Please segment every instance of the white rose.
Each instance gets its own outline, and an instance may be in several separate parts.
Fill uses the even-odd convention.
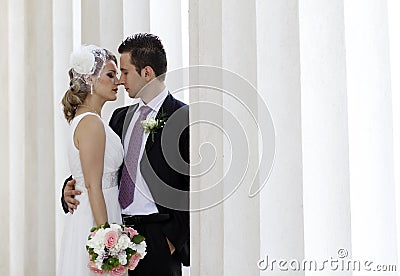
[[[122,229],[120,225],[115,223],[111,223],[113,224],[110,224],[110,228],[116,232],[119,234],[117,235],[120,235],[122,231]]]
[[[96,267],[99,269],[101,269],[103,262],[104,261],[100,258],[96,258],[95,263]]]
[[[157,122],[154,117],[150,117],[148,121],[148,126],[151,128],[155,126]]]
[[[143,258],[146,254],[146,248],[147,246],[145,241],[140,242],[142,243],[137,244],[133,244],[131,248],[135,250],[137,250],[135,251],[141,255],[141,259],[143,259]]]
[[[129,238],[126,234],[122,234],[118,240],[118,247],[124,250],[130,246],[131,242]]]
[[[104,248],[105,244],[105,240],[104,242],[106,232],[105,231],[104,229],[100,228],[96,233],[94,237],[93,237],[87,242],[90,247],[95,248]]]
[[[141,122],[143,127],[148,131],[156,126],[157,122],[154,117],[151,117]]]
[[[126,265],[127,263],[127,256],[125,251],[123,251],[118,255],[118,259],[121,265]]]
[[[94,251],[97,255],[98,253],[98,258],[103,257],[105,255],[105,251],[104,248],[94,248]]]
[[[104,238],[100,237],[103,235],[97,235],[97,232],[96,235],[89,240],[87,241],[86,245],[87,245],[92,248],[103,248],[104,246]]]

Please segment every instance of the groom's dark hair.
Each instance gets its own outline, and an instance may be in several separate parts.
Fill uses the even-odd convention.
[[[144,33],[138,33],[134,35],[126,38],[119,46],[118,51],[120,54],[129,52],[130,54],[131,63],[135,66],[137,71],[139,74],[144,67],[149,66],[153,69],[157,77],[161,75],[160,80],[165,80],[165,75],[163,75],[167,71],[167,63],[166,54],[163,46],[159,37],[152,34]]]

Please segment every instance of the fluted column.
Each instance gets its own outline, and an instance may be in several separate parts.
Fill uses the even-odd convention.
[[[195,78],[191,78],[191,84],[197,83],[204,86],[191,96],[191,122],[202,121],[192,126],[191,138],[192,154],[191,162],[196,165],[196,160],[203,161],[213,159],[212,172],[191,179],[193,189],[206,188],[215,190],[212,197],[220,199],[207,208],[192,214],[192,260],[191,275],[258,275],[257,261],[259,257],[259,196],[249,197],[250,186],[259,180],[256,176],[258,160],[258,135],[253,116],[257,117],[258,103],[257,96],[250,84],[256,85],[257,80],[256,73],[256,40],[255,1],[220,1],[214,2],[192,1],[189,10],[190,65],[203,64],[224,67],[224,69],[200,67]],[[210,197],[205,190],[199,197],[192,197],[192,207],[210,203]],[[212,150],[206,151],[206,140],[213,145]],[[237,249],[245,253],[238,258]],[[205,244],[213,244],[213,251],[208,248]],[[231,85],[239,82],[242,86]],[[196,167],[191,173],[197,172]]]
[[[389,43],[387,13],[387,1],[366,0],[368,1],[345,1],[345,15],[348,93],[349,127],[349,148],[351,195],[351,209],[353,257],[371,260],[375,264],[396,264],[397,259],[396,236],[396,221],[399,217],[395,212],[395,189],[393,165],[393,136],[390,76]],[[386,273],[371,272],[370,275],[396,275],[395,271]],[[353,275],[365,275],[361,272]]]
[[[400,246],[400,219],[399,217],[400,211],[400,137],[400,79],[397,77],[400,73],[400,34],[397,27],[400,23],[400,19],[398,15],[400,12],[400,2],[396,0],[388,0],[388,24],[390,52],[391,87],[392,101],[392,110],[394,154],[394,173],[396,193],[396,203],[397,225],[397,264],[400,264],[400,256],[399,252]]]
[[[134,1],[128,0],[123,0],[123,39],[136,33],[141,32],[150,32],[150,2],[152,1],[146,0],[138,0]],[[126,92],[123,92],[124,101],[125,105],[131,104],[135,101],[128,97],[130,96]]]
[[[218,128],[214,128],[212,124],[202,123],[196,123],[207,118],[208,110],[202,107],[207,103],[222,105],[222,94],[215,91],[209,93],[207,89],[195,89],[191,88],[189,94],[190,98],[191,146],[191,164],[200,164],[191,169],[191,174],[196,175],[191,178],[191,191],[201,191],[216,184],[216,180],[223,178],[223,141],[221,133]],[[200,192],[198,196],[192,196],[190,200],[192,209],[197,210],[191,213],[191,259],[190,276],[201,276],[224,275],[224,223],[223,204],[216,205],[211,208],[203,208],[208,206],[208,197]],[[206,64],[220,67],[222,63],[222,23],[221,18],[222,0],[215,1],[211,0],[201,1],[189,1],[189,62],[191,66]],[[190,84],[197,84],[207,83],[208,73],[201,74],[193,70],[190,75]],[[210,155],[215,160],[211,171],[203,176],[196,176],[207,170],[207,162],[201,160],[204,154],[204,160],[210,159],[205,155]],[[213,113],[212,121],[217,125],[222,125],[222,110]],[[215,192],[217,198],[222,197],[223,188],[220,182]],[[204,143],[212,143],[214,150],[204,147],[199,147]],[[221,76],[214,76],[217,82],[222,83]],[[212,248],[204,244],[211,244]]]
[[[8,22],[9,18],[8,1],[3,1],[1,10],[0,11],[0,49],[3,49],[0,53],[0,60],[2,60],[0,67],[0,83],[2,83],[2,88],[0,91],[2,101],[0,101],[0,127],[3,131],[3,135],[0,136],[0,152],[2,153],[2,157],[0,160],[0,174],[2,177],[2,190],[0,194],[0,216],[3,221],[3,227],[0,227],[0,235],[3,241],[3,245],[0,249],[0,275],[10,275],[10,239],[9,231],[10,227],[9,204],[10,167],[9,162],[9,126],[9,89],[8,91],[9,71],[8,64],[9,60],[8,55],[9,45],[8,41],[9,33],[8,29],[10,24]]]
[[[128,0],[123,0],[123,12],[124,38],[132,35],[138,32],[150,32],[150,1],[146,0],[138,0],[134,1]]]
[[[120,66],[119,62],[119,58],[118,47],[123,39],[123,8],[122,1],[118,1],[110,0],[100,1],[100,41],[100,45],[112,51],[116,55],[118,62],[118,66]],[[116,108],[124,105],[124,96],[126,93],[121,85],[118,92],[116,101],[106,103],[103,110],[103,116],[106,120],[110,117],[112,113]]]
[[[119,45],[123,41],[124,27],[124,15],[122,2],[117,3],[112,0],[97,1],[87,0],[82,1],[82,8],[81,12],[82,18],[82,44],[94,44],[111,50],[117,57],[119,60],[119,55],[117,50]],[[106,103],[102,112],[102,116],[107,122],[113,111],[124,104],[124,95],[125,93],[121,85],[118,93],[116,101]],[[134,16],[141,11],[137,10],[131,12],[131,16]]]
[[[100,1],[100,22],[99,26],[97,26],[100,30],[100,45],[112,51],[116,54],[118,54],[117,50],[119,46],[122,41],[123,35],[123,8],[122,3],[117,3],[112,0]]]
[[[183,64],[182,46],[182,32],[181,1],[177,0],[164,1],[162,0],[152,0],[150,3],[150,32],[160,37],[164,46],[167,55],[168,71],[169,72],[182,68]],[[175,93],[175,91],[169,91],[180,100],[184,100],[184,93]],[[166,84],[168,88],[169,81],[167,75]],[[177,72],[173,74],[178,74]]]
[[[152,0],[150,3],[150,31],[161,38],[166,51],[168,63],[168,72],[182,67],[182,40],[181,17],[181,0],[175,0],[165,1],[161,0]],[[167,20],[168,24],[165,24]]]
[[[260,261],[261,275],[304,275],[304,271],[282,271],[278,269],[276,264],[272,268],[271,259],[302,260],[304,257],[303,179],[302,169],[303,165],[302,150],[301,113],[300,60],[299,14],[299,1],[286,0],[282,1],[266,0],[258,0],[257,5],[257,79],[258,93],[264,98],[273,119],[275,131],[276,154],[272,171],[269,180],[261,192],[260,205]],[[267,116],[260,112],[259,116]]]
[[[61,207],[60,199],[62,186],[64,181],[70,174],[67,156],[68,123],[64,117],[62,109],[61,100],[69,86],[69,78],[68,73],[69,67],[69,58],[70,54],[73,50],[73,43],[74,39],[81,39],[75,37],[80,34],[74,34],[74,25],[80,25],[80,19],[73,11],[73,5],[76,4],[71,1],[54,1],[53,18],[54,29],[53,34],[54,48],[53,46],[54,60],[53,77],[54,79],[53,88],[54,126],[54,133],[55,161],[54,165],[55,173],[55,179],[54,183],[55,191],[54,197],[56,218],[55,232],[56,236],[56,263],[58,263],[58,258],[60,250],[60,243],[63,231],[64,221],[65,215]]]
[[[304,225],[305,257],[309,260],[324,261],[332,258],[339,259],[338,249],[346,249],[351,257],[351,238],[349,170],[348,142],[346,78],[346,63],[343,0],[329,0],[317,1],[307,0],[299,2],[300,47],[301,73],[301,110],[302,132]],[[332,270],[327,268],[318,273],[322,275],[332,275]],[[351,275],[350,271],[343,271],[340,275]]]
[[[100,29],[101,22],[101,18],[100,7],[102,1],[92,0],[81,0],[81,40],[82,44],[93,44],[101,46],[101,27]]]
[[[231,79],[223,78],[223,87],[228,90],[223,92],[223,110],[231,112],[234,119],[241,123],[241,129],[234,126],[231,116],[225,112],[224,115],[223,128],[233,135],[228,138],[239,137],[243,132],[247,138],[239,145],[233,144],[231,149],[227,150],[230,142],[224,141],[224,171],[230,171],[223,180],[225,192],[234,183],[238,184],[237,189],[224,202],[224,275],[259,275],[257,264],[259,258],[260,242],[259,195],[249,197],[250,187],[260,179],[255,178],[259,159],[258,132],[252,117],[258,113],[258,100],[251,90],[236,87],[237,91],[231,90]],[[246,80],[255,87],[257,87],[257,57],[256,34],[256,1],[242,0],[222,0],[222,67],[235,73]],[[246,171],[241,175],[237,169],[247,165]],[[241,252],[245,252],[238,262],[238,251],[239,247]],[[233,154],[232,160],[229,160],[229,154]],[[241,166],[236,167],[239,162]],[[236,172],[231,172],[232,168]]]
[[[25,258],[24,269],[26,275],[55,275],[55,226],[54,181],[54,120],[53,81],[51,77],[53,73],[53,60],[52,55],[53,49],[52,0],[39,0],[34,2],[25,1],[25,60],[25,83],[24,87],[25,95],[25,150],[24,154],[25,170],[25,219],[24,223],[25,237]],[[49,265],[42,265],[45,261]]]
[[[25,99],[24,86],[25,76],[21,72],[25,69],[24,32],[25,21],[24,14],[24,0],[18,0],[16,1],[8,2],[9,35],[8,46],[9,62],[8,66],[9,70],[9,74],[8,89],[14,94],[9,99],[9,127],[8,131],[10,144],[9,151],[9,203],[9,208],[10,226],[9,231],[10,251],[9,255],[10,265],[10,276],[24,275],[24,270],[25,256],[20,252],[26,249],[25,244],[25,172],[25,156],[24,152],[25,148]],[[11,33],[13,36],[11,40]]]

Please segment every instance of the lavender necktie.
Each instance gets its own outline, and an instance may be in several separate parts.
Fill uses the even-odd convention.
[[[131,135],[126,156],[124,162],[122,170],[121,180],[119,194],[118,198],[121,206],[124,209],[132,203],[134,198],[135,184],[140,151],[142,143],[144,129],[141,124],[141,121],[146,119],[147,115],[153,110],[149,107],[144,105],[139,110],[140,114],[134,125]]]

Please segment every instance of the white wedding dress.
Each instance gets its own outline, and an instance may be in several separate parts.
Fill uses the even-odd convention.
[[[82,195],[76,196],[80,203],[72,215],[69,213],[65,220],[64,230],[61,243],[57,276],[69,276],[92,275],[87,265],[89,261],[89,255],[86,249],[86,242],[90,233],[90,229],[96,225],[93,217],[87,192],[84,181],[78,150],[74,144],[73,137],[75,130],[81,119],[88,115],[94,115],[99,117],[103,122],[106,136],[106,140],[104,160],[104,169],[102,181],[102,186],[109,222],[121,223],[121,215],[120,206],[118,200],[118,170],[123,161],[123,148],[119,138],[108,125],[95,113],[88,112],[76,116],[71,122],[69,139],[68,144],[68,154],[69,166],[73,177],[76,181],[75,189],[82,191]]]

